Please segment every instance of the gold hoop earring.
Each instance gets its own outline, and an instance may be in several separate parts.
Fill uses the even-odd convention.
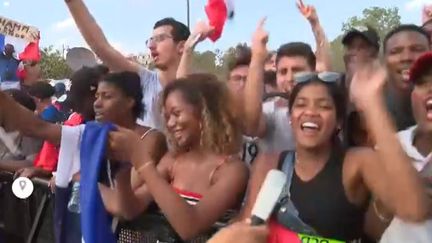
[[[204,130],[202,124],[202,123],[201,121],[199,125],[200,131],[200,145],[203,146],[203,144]]]

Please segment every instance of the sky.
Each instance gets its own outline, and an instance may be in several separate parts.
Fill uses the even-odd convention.
[[[85,0],[85,2],[112,45],[126,55],[136,53],[147,52],[144,41],[150,37],[153,25],[158,20],[165,17],[173,17],[186,24],[187,16],[186,0]],[[275,49],[281,44],[291,41],[304,41],[313,45],[314,39],[308,23],[300,14],[295,5],[295,0],[234,0],[236,14],[233,20],[228,22],[223,35],[221,39],[215,43],[208,40],[198,46],[199,51],[220,49],[224,50],[239,43],[249,42],[260,18],[267,16],[266,27],[270,34],[269,48]],[[41,46],[53,45],[55,48],[83,46],[87,46],[82,38],[73,21],[63,0],[42,0],[38,1],[24,0],[1,0],[0,15],[15,20],[38,27],[41,33]],[[420,24],[421,18],[421,9],[424,4],[432,3],[432,0],[359,0],[355,1],[337,0],[305,0],[305,4],[311,4],[316,7],[321,22],[330,41],[341,34],[342,23],[352,16],[361,16],[362,10],[371,6],[388,7],[399,7],[402,23],[411,23]],[[199,20],[206,19],[204,8],[207,0],[190,0],[191,27]]]

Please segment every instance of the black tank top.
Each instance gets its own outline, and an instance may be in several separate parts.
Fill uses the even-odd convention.
[[[325,166],[314,178],[307,182],[302,181],[297,175],[294,169],[290,192],[292,201],[299,213],[299,217],[304,222],[314,228],[322,237],[349,242],[362,242],[364,218],[367,206],[359,207],[350,203],[346,196],[342,180],[342,169],[345,152],[333,152]],[[287,152],[283,152],[280,157],[278,168],[281,169]]]

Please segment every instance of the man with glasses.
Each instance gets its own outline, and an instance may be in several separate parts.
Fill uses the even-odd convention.
[[[72,15],[85,40],[91,48],[102,61],[106,65],[113,71],[131,71],[139,73],[143,90],[143,101],[146,111],[141,119],[144,126],[157,127],[161,125],[157,110],[157,98],[163,87],[176,78],[177,71],[181,58],[186,40],[190,37],[190,32],[187,26],[171,18],[166,18],[157,22],[154,26],[152,37],[147,40],[146,44],[149,49],[155,65],[157,69],[157,72],[150,71],[140,65],[129,60],[124,56],[109,43],[101,29],[96,22],[82,0],[65,0]]]
[[[236,47],[236,51],[234,60],[229,65],[228,86],[231,91],[236,94],[242,94],[244,89],[249,69],[249,65],[251,60],[251,51],[249,47],[241,45]]]

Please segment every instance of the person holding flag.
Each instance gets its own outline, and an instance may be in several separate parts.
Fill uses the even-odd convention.
[[[19,64],[20,62],[19,60],[15,58],[14,53],[15,55],[15,47],[11,44],[7,43],[9,44],[4,45],[4,49],[2,53],[0,53],[0,82],[6,82],[11,81],[15,82],[19,81],[17,73]]]
[[[77,172],[80,172],[79,180],[82,186],[80,190],[80,197],[87,196],[90,200],[80,200],[82,233],[86,243],[109,242],[113,241],[96,241],[86,240],[100,237],[105,237],[112,240],[115,236],[111,230],[105,231],[100,228],[96,229],[91,227],[111,226],[110,217],[103,204],[98,187],[99,176],[91,176],[90,172],[101,172],[95,168],[82,166],[92,166],[100,163],[106,167],[109,163],[105,163],[105,146],[97,147],[97,141],[106,143],[107,129],[103,134],[98,127],[108,128],[102,123],[111,123],[128,128],[141,135],[148,133],[142,140],[145,144],[143,151],[148,151],[149,158],[159,161],[152,155],[164,154],[165,138],[161,133],[147,127],[136,124],[136,119],[143,110],[139,76],[132,72],[122,72],[108,74],[103,81],[98,82],[97,89],[93,89],[95,99],[94,102],[95,120],[100,123],[88,122],[84,125],[76,126],[71,126],[48,123],[38,118],[31,112],[26,110],[17,104],[8,96],[0,90],[0,126],[13,130],[18,130],[29,136],[44,139],[55,145],[61,145],[60,150],[70,151],[68,159],[73,161],[61,162],[64,157],[61,151],[57,168],[56,187],[67,188],[71,180]],[[108,181],[112,180],[111,173],[107,173],[109,178],[104,178]],[[98,161],[89,155],[99,155]],[[93,163],[81,163],[81,168],[79,161],[92,161]],[[73,136],[77,133],[78,140],[72,140]],[[104,195],[111,194],[111,190],[105,191]],[[79,153],[84,146],[87,151]],[[80,141],[89,141],[82,146]],[[130,167],[121,169],[130,171]],[[73,168],[65,170],[69,165]],[[110,159],[115,156],[108,154]],[[87,210],[90,206],[94,210]],[[92,185],[92,188],[85,185]],[[84,132],[92,136],[87,136]],[[78,161],[78,165],[73,163]]]
[[[234,16],[234,5],[233,0],[209,0],[205,8],[206,13],[208,17],[209,23],[213,30],[209,37],[215,43],[221,36],[227,19],[232,19]]]
[[[90,13],[83,0],[65,0],[67,6],[84,39],[90,47],[101,60],[105,64],[113,71],[130,71],[138,73],[141,79],[141,84],[144,98],[143,103],[146,108],[146,112],[139,119],[141,124],[151,127],[158,127],[162,124],[160,115],[157,108],[159,94],[166,85],[173,80],[175,80],[181,57],[184,51],[184,46],[190,35],[188,27],[182,23],[172,18],[165,18],[156,22],[154,26],[152,35],[145,43],[149,50],[157,70],[156,72],[147,69],[139,64],[131,61],[112,46],[105,36],[102,30]],[[204,40],[208,33],[200,33],[201,36]]]
[[[40,37],[39,30],[34,27],[23,24],[0,16],[0,19],[9,26],[15,26],[12,30],[5,28],[0,28],[0,50],[2,51],[0,54],[0,79],[1,89],[19,88],[20,84],[19,81],[23,81],[27,74],[25,68],[29,63],[33,66],[38,62],[40,61],[39,42]],[[19,55],[15,56],[16,52]]]

